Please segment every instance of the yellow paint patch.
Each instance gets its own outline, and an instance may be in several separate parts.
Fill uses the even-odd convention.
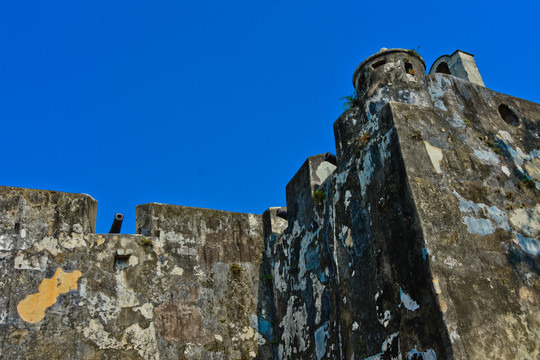
[[[66,273],[60,268],[58,268],[54,276],[50,279],[44,279],[40,285],[38,293],[29,295],[17,305],[17,311],[20,317],[25,321],[31,323],[37,323],[44,318],[46,309],[56,303],[58,296],[71,290],[77,290],[77,282],[82,273],[76,270],[70,273]]]

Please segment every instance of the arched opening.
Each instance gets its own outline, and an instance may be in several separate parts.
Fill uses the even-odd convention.
[[[437,73],[442,73],[446,74],[451,75],[451,73],[447,63],[445,62],[441,62],[437,67],[435,71]]]
[[[405,71],[406,73],[414,76],[415,75],[415,71],[412,64],[405,60]]]
[[[382,59],[382,60],[376,62],[371,65],[373,69],[375,69],[385,64],[386,63],[386,59]]]
[[[501,104],[498,109],[500,115],[504,121],[510,125],[514,126],[518,126],[519,124],[519,118],[511,108],[504,104]]]

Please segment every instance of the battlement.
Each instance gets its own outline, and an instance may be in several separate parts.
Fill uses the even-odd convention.
[[[485,88],[472,55],[459,50],[436,60],[427,75],[424,61],[414,50],[383,49],[360,64],[352,76],[358,99],[334,123],[336,158],[319,154],[308,158],[285,187],[287,208],[271,207],[261,215],[152,203],[136,206],[136,234],[95,234],[97,202],[88,195],[0,186],[0,357],[8,359],[30,358],[223,359],[381,359],[385,358],[436,359],[537,358],[540,354],[538,331],[540,288],[540,105]]]

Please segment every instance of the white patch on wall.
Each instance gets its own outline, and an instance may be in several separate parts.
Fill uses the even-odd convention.
[[[371,183],[371,179],[374,172],[377,164],[373,163],[372,155],[372,151],[366,151],[366,152],[363,158],[357,160],[358,174],[362,196],[365,196],[367,186]],[[390,156],[389,147],[393,130],[392,128],[384,135],[378,143],[378,149],[380,156],[380,160],[383,164]]]
[[[82,279],[79,292],[83,300],[78,304],[81,306],[85,306],[92,317],[96,314],[106,323],[116,320],[120,312],[120,308],[117,303],[116,299],[111,299],[106,295],[100,292],[90,294],[86,292],[86,279]]]
[[[413,311],[417,310],[420,306],[407,294],[400,287],[400,298],[401,302],[399,306],[399,307],[403,306],[408,310]]]
[[[310,329],[307,323],[307,312],[304,304],[295,307],[296,296],[292,295],[289,299],[287,305],[287,311],[280,323],[279,326],[282,330],[282,335],[278,351],[280,359],[291,358],[293,352],[292,345],[296,339],[299,348],[295,349],[299,352],[304,352],[307,348]]]
[[[298,282],[296,289],[301,290],[305,289],[306,285],[306,275],[305,277],[307,271],[305,257],[307,253],[309,246],[312,242],[317,233],[313,233],[307,232],[302,238],[301,240],[298,265],[299,272],[296,279]]]
[[[8,313],[6,309],[1,309],[0,312],[0,324],[5,324],[8,316]]]
[[[448,266],[451,270],[452,269],[456,266],[462,266],[462,264],[460,262],[453,258],[449,256],[448,255],[444,261],[444,264]]]
[[[500,161],[497,154],[492,151],[488,151],[480,149],[473,149],[475,156],[479,159],[482,164],[489,165],[497,165],[501,162]]]
[[[287,284],[284,276],[281,276],[281,263],[280,261],[276,261],[274,265],[273,278],[274,276],[274,283],[275,289],[279,291],[280,293],[284,293],[287,289]],[[286,265],[283,265],[283,270],[284,274],[288,274],[288,269]]]
[[[255,332],[251,326],[245,326],[244,328],[243,326],[242,332],[239,336],[242,341],[251,340],[249,339],[255,338],[257,333]]]
[[[433,101],[434,106],[442,110],[447,111],[447,109],[444,104],[443,99],[445,93],[442,88],[443,82],[447,85],[449,84],[448,80],[441,75],[435,75],[434,79],[437,81],[429,81],[428,91]]]
[[[248,232],[250,237],[256,238],[259,236],[258,229],[259,229],[261,224],[260,223],[258,216],[257,216],[253,214],[248,214],[248,220],[249,228]]]
[[[449,121],[450,125],[454,127],[455,128],[465,128],[466,126],[466,125],[463,119],[456,113],[454,113],[452,117]]]
[[[363,168],[358,172],[358,176],[360,184],[362,196],[365,196],[367,186],[371,181],[371,176],[374,170],[374,167],[372,163],[371,152],[368,151],[361,162],[359,159],[358,165]]]
[[[499,130],[498,135],[499,133],[500,138],[507,143],[513,143],[513,139],[510,134],[506,131],[502,130]]]
[[[153,314],[154,306],[151,304],[153,303],[146,303],[141,306],[137,307],[134,308],[135,311],[139,311],[145,318],[149,320],[153,319]]]
[[[350,200],[352,196],[351,192],[348,190],[346,190],[345,195],[344,203],[345,205],[345,209],[347,209],[350,203]]]
[[[40,271],[42,272],[46,270],[48,258],[46,254],[40,257],[34,256],[29,259],[24,259],[24,253],[19,253],[14,260],[14,268],[18,270],[29,270]]]
[[[440,174],[442,172],[441,169],[440,164],[443,158],[443,154],[441,149],[432,145],[428,142],[424,140],[424,144],[431,161],[436,173]]]
[[[315,307],[316,311],[315,324],[319,324],[321,319],[322,307],[322,296],[325,288],[323,284],[321,283],[315,274],[311,273],[310,272],[310,277],[312,281],[313,290],[315,299]]]
[[[491,234],[495,231],[495,227],[494,227],[492,222],[488,219],[479,219],[467,216],[466,215],[463,219],[468,228],[468,232],[483,236]]]
[[[501,168],[503,172],[506,176],[510,176],[511,174],[509,170],[506,166],[503,165]]]
[[[350,170],[348,169],[341,171],[336,177],[336,185],[340,185],[345,184]]]
[[[320,163],[315,172],[321,183],[323,183],[332,173],[336,168],[336,166],[326,161],[322,161],[324,162]]]
[[[514,210],[510,213],[509,219],[512,226],[523,234],[527,237],[538,237],[540,234],[540,205],[538,205],[531,209],[518,208]]]
[[[473,233],[481,236],[490,234],[494,232],[496,228],[500,228],[509,231],[510,229],[508,222],[508,218],[506,213],[495,206],[490,207],[482,203],[477,203],[465,199],[454,190],[453,193],[460,203],[459,207],[462,214],[464,223],[466,224],[470,233]]]
[[[145,329],[141,328],[138,323],[132,325],[124,331],[121,344],[124,349],[127,344],[131,345],[143,359],[148,360],[159,360],[160,358],[157,342],[155,327],[153,322]]]
[[[391,318],[391,314],[389,310],[386,310],[382,316],[383,317],[378,316],[378,319],[379,323],[385,327],[387,327],[388,324]]]
[[[453,343],[458,340],[460,339],[460,335],[455,330],[451,332],[450,335],[451,342]]]
[[[10,251],[14,249],[15,245],[15,241],[12,241],[12,240],[9,236],[5,235],[0,235],[0,251]]]
[[[182,276],[184,271],[183,268],[181,268],[175,265],[171,272],[171,275],[175,275]]]

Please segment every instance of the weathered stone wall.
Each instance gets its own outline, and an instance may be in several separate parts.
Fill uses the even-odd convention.
[[[338,164],[330,164],[322,154],[308,158],[286,187],[287,221],[276,216],[277,208],[270,208],[261,216],[153,203],[137,206],[137,235],[95,234],[97,202],[88,195],[5,187],[0,188],[0,359],[309,359],[532,359],[540,356],[540,105],[497,93],[467,79],[439,73],[426,74],[424,62],[415,51],[399,49],[383,50],[362,62],[352,77],[359,98],[334,123]],[[477,68],[469,55],[466,68]]]
[[[265,290],[269,285],[260,281],[263,248],[262,219],[260,215],[244,214],[157,204],[140,205],[137,209],[137,228],[143,235],[94,234],[96,202],[88,196],[35,190],[3,187],[1,199],[2,215],[1,232],[0,285],[3,290],[0,296],[0,357],[10,359],[226,359],[272,358],[273,336],[272,328],[259,335],[259,304],[265,301]]]
[[[498,93],[456,77],[440,74],[426,76],[424,64],[413,51],[394,49],[375,54],[360,65],[353,78],[359,97],[352,109],[344,113],[334,124],[338,159],[338,167],[321,186],[325,194],[324,202],[316,204],[305,196],[299,197],[301,213],[289,217],[289,225],[274,247],[275,297],[280,358],[391,359],[440,359],[535,358],[539,356],[539,317],[540,193],[539,105]],[[315,179],[303,180],[306,190]],[[294,178],[305,172],[304,166]]]

